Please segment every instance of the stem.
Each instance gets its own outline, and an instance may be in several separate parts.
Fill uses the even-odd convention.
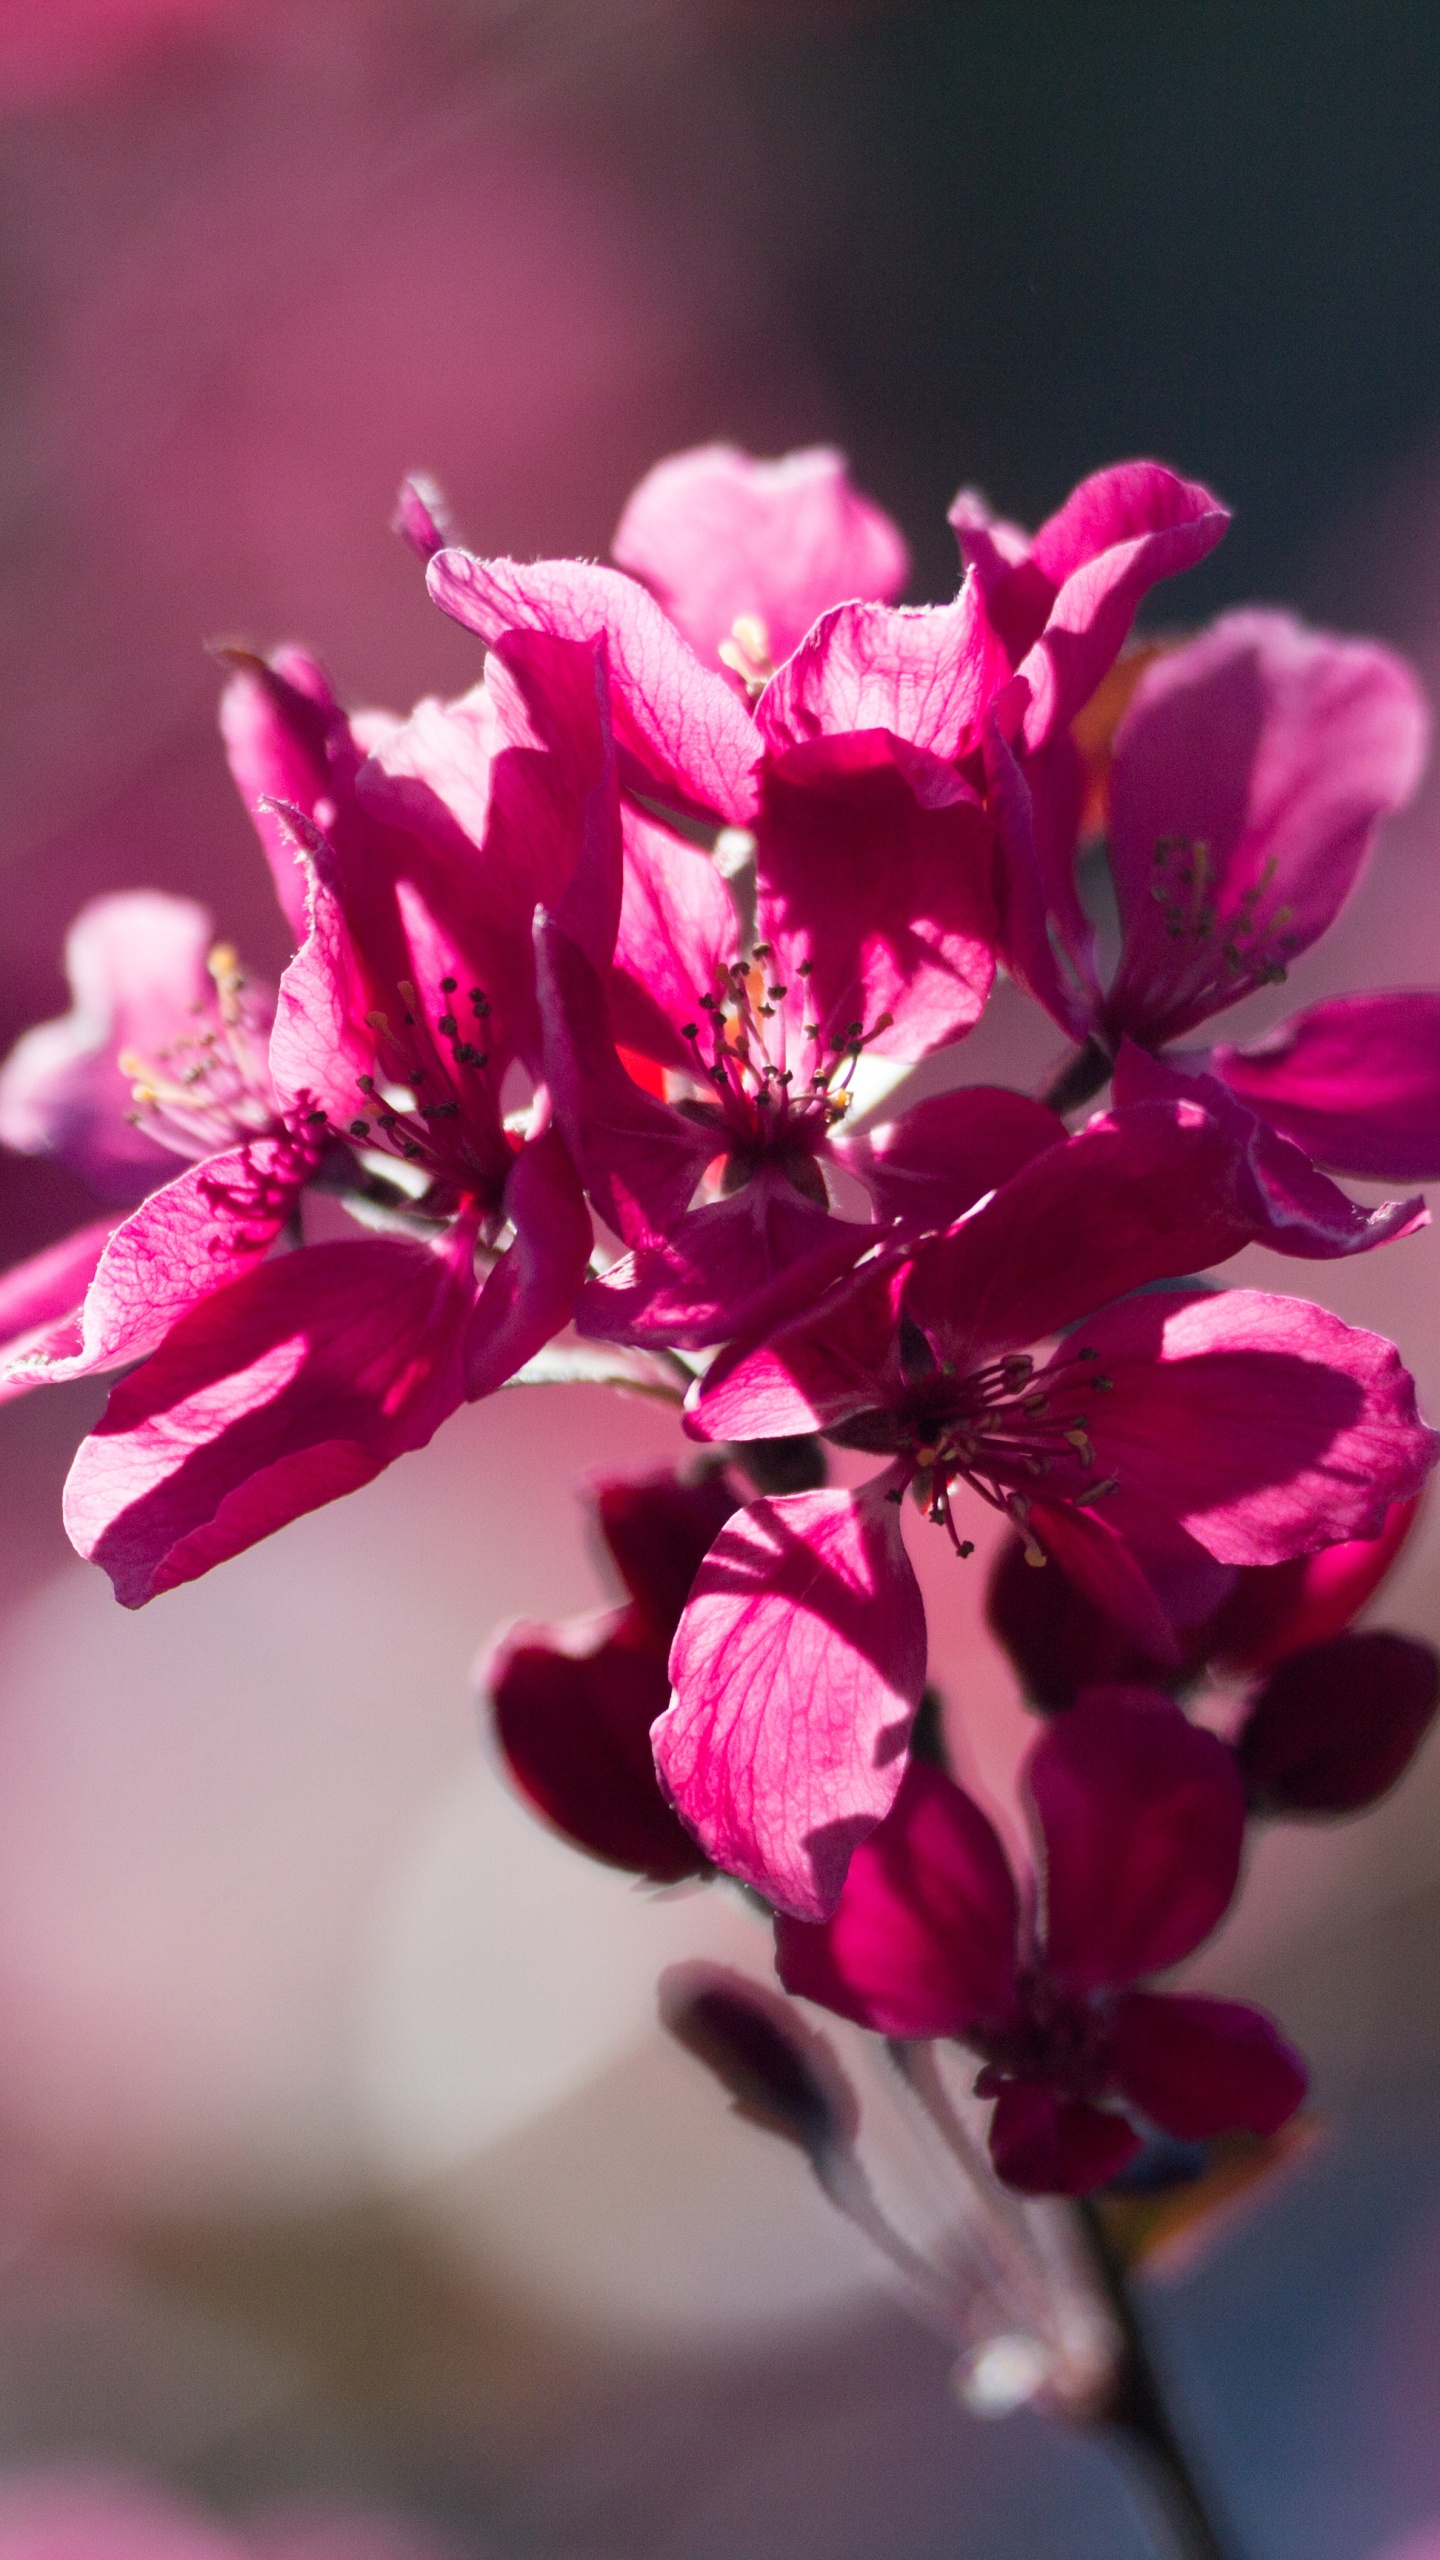
[[[1131,2455],[1152,2512],[1162,2519],[1177,2560],[1244,2560],[1241,2548],[1207,2484],[1198,2477],[1173,2427],[1159,2376],[1142,2330],[1122,2260],[1106,2232],[1101,2213],[1091,2199],[1079,2199],[1076,2210],[1100,2284],[1120,2335],[1120,2355],[1109,2399],[1096,2420],[1121,2438]]]
[[[1090,1038],[1064,1062],[1040,1097],[1046,1106],[1062,1115],[1081,1106],[1099,1093],[1111,1075],[1113,1062],[1098,1042]]]

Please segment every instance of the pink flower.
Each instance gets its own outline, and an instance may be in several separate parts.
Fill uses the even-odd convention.
[[[595,652],[523,635],[495,651],[479,697],[387,725],[369,761],[316,680],[305,689],[283,671],[241,672],[251,768],[303,785],[309,805],[261,809],[277,868],[303,851],[309,875],[310,933],[281,981],[269,1066],[288,1135],[204,1163],[143,1205],[107,1248],[85,1307],[86,1342],[72,1368],[152,1352],[113,1392],[103,1421],[80,1449],[66,1491],[66,1523],[79,1552],[104,1564],[128,1606],[195,1576],[304,1511],[368,1481],[402,1452],[423,1445],[450,1411],[499,1387],[569,1319],[589,1255],[591,1222],[541,1088],[519,1126],[509,1126],[504,1079],[533,1065],[538,1036],[529,925],[537,895],[549,896],[580,947],[608,948],[614,915],[591,917],[585,903],[603,862],[580,863],[591,833],[619,833],[602,670]],[[364,1206],[355,1150],[376,1211],[396,1232],[260,1258],[322,1154]],[[442,789],[457,734],[479,837],[465,833]],[[536,728],[553,719],[554,753]]]
[[[1138,1093],[1136,1051],[1154,1055],[1261,986],[1277,983],[1333,921],[1359,876],[1381,821],[1412,797],[1423,767],[1429,722],[1419,685],[1405,664],[1384,647],[1309,631],[1287,614],[1250,610],[1228,614],[1188,646],[1156,656],[1142,674],[1115,734],[1108,776],[1107,856],[1119,911],[1121,951],[1108,987],[1101,981],[1094,934],[1076,892],[1075,857],[1084,796],[1078,752],[1067,738],[1025,761],[991,737],[992,797],[1006,847],[1004,937],[1007,961],[1083,1051],[1074,1068],[1074,1099],[1099,1088],[1112,1062],[1121,1061],[1120,1098]],[[1271,1242],[1284,1251],[1328,1255],[1360,1250],[1403,1228],[1414,1201],[1367,1219],[1305,1160],[1361,1175],[1419,1179],[1440,1168],[1440,997],[1402,992],[1333,999],[1240,1051],[1221,1046],[1152,1065],[1143,1090],[1160,1090],[1168,1072],[1202,1075],[1209,1108],[1216,1077],[1246,1104],[1258,1182],[1273,1201]]]
[[[1121,1296],[1229,1255],[1250,1232],[1236,1204],[1232,1151],[1205,1116],[1151,1104],[1120,1112],[1034,1158],[958,1226],[837,1285],[815,1313],[717,1361],[700,1390],[691,1427],[710,1439],[756,1440],[811,1431],[889,1461],[859,1492],[824,1491],[755,1502],[722,1532],[699,1575],[671,1654],[675,1699],[653,1737],[662,1783],[713,1859],[801,1918],[822,1918],[836,1902],[851,1851],[894,1802],[926,1666],[923,1608],[900,1531],[905,1490],[965,1554],[955,1506],[967,1490],[1020,1524],[1037,1565],[1049,1555],[1162,1661],[1177,1658],[1171,1616],[1195,1616],[1228,1587],[1220,1567],[1272,1563],[1380,1529],[1388,1502],[1417,1492],[1440,1450],[1416,1413],[1413,1385],[1391,1346],[1310,1304],[1251,1291]],[[1043,1367],[1028,1347],[1058,1333],[1062,1340]]]
[[[901,2038],[957,2037],[984,2059],[976,2090],[995,2099],[989,2145],[1000,2177],[1026,2192],[1081,2193],[1115,2176],[1141,2148],[1134,2116],[1184,2140],[1242,2130],[1273,2135],[1297,2109],[1307,2088],[1304,2066],[1261,2011],[1230,2001],[1135,1988],[1192,1953],[1223,1918],[1238,1882],[1246,1809],[1232,1756],[1158,1692],[1122,1687],[1094,1689],[1043,1735],[1028,1758],[1025,1794],[1035,1842],[1035,1875],[1015,1881],[995,1830],[972,1798],[939,1771],[918,1762],[909,1769],[890,1817],[856,1852],[833,1915],[819,1927],[785,1916],[777,1922],[777,1962],[785,1986],[884,2034]]]
[[[611,548],[616,563],[647,585],[701,660],[726,666],[743,689],[789,657],[824,610],[853,598],[891,599],[904,586],[909,570],[908,550],[897,527],[850,483],[844,457],[831,447],[806,447],[773,462],[756,461],[730,445],[712,444],[669,457],[652,468],[630,496]]]
[[[934,1100],[878,1140],[846,1142],[842,1124],[861,1055],[917,1059],[968,1030],[983,1008],[993,973],[990,829],[973,796],[947,767],[876,732],[801,748],[767,770],[754,830],[755,868],[745,919],[714,861],[656,826],[628,824],[621,920],[608,987],[555,923],[541,929],[546,1071],[558,1117],[595,1206],[629,1251],[582,1299],[582,1329],[611,1338],[705,1344],[759,1320],[781,1278],[798,1265],[816,1288],[855,1260],[874,1239],[867,1224],[832,1216],[837,1174],[859,1177],[882,1216],[945,1224],[1027,1155],[1064,1134],[1055,1117],[1022,1097],[986,1091]],[[617,1038],[663,1070],[644,1091],[617,1050]]]
[[[586,1852],[663,1884],[707,1871],[708,1862],[660,1793],[650,1746],[650,1728],[669,1702],[667,1660],[676,1627],[707,1549],[738,1505],[726,1475],[713,1471],[688,1484],[670,1469],[643,1479],[602,1483],[593,1497],[598,1528],[630,1598],[597,1618],[555,1626],[518,1625],[506,1632],[481,1664],[479,1680],[509,1772],[533,1807]]]
[[[1205,556],[1229,520],[1209,492],[1152,463],[1135,463],[1094,475],[1036,537],[1024,579],[1025,611],[994,607],[985,576],[971,575],[951,606],[906,609],[863,598],[833,603],[777,668],[747,658],[753,719],[725,675],[702,663],[653,595],[618,571],[575,562],[481,561],[454,547],[436,551],[427,575],[434,600],[488,643],[517,626],[609,643],[622,786],[648,808],[722,824],[749,825],[756,813],[763,757],[850,733],[880,730],[984,781],[983,751],[992,728],[1037,749],[1068,722],[1114,660],[1148,586]],[[701,563],[717,597],[734,575],[742,528],[748,546],[760,493],[754,480],[726,508],[707,557],[686,541],[685,593],[699,600]],[[1000,566],[1008,577],[1018,536],[993,527],[986,559],[1011,546]],[[677,566],[676,523],[666,509],[662,547]],[[659,562],[651,503],[646,574]],[[798,554],[786,543],[786,579],[795,575]]]

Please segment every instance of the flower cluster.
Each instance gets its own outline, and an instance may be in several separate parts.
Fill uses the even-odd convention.
[[[1177,1047],[1315,943],[1421,772],[1427,717],[1414,677],[1389,651],[1252,610],[1175,645],[1128,646],[1145,595],[1210,552],[1227,520],[1211,493],[1152,462],[1097,473],[1031,539],[964,494],[952,511],[965,571],[953,603],[904,607],[905,544],[828,449],[762,465],[719,445],[662,463],[629,500],[609,566],[479,559],[447,541],[435,500],[410,483],[397,518],[438,602],[484,649],[473,690],[396,716],[347,712],[310,656],[230,653],[221,729],[296,948],[274,991],[256,985],[192,904],[143,892],[99,900],[71,933],[72,1013],[24,1038],[0,1075],[0,1137],[86,1172],[107,1213],[0,1282],[0,1390],[121,1370],[66,1487],[69,1535],[131,1607],[196,1576],[423,1444],[454,1408],[515,1380],[599,1373],[682,1402],[698,1472],[599,1496],[630,1598],[585,1640],[512,1634],[488,1668],[502,1746],[529,1797],[587,1847],[660,1881],[722,1869],[776,1910],[784,1980],[892,2036],[959,2036],[982,2056],[1000,2170],[1019,2186],[1077,2188],[1114,2173],[1147,2123],[1182,2133],[1276,2126],[1299,2098],[1300,2066],[1254,2013],[1135,1987],[1209,1934],[1236,1888],[1247,1811],[1358,1806],[1399,1773],[1434,1707],[1430,1661],[1402,1639],[1341,1632],[1440,1453],[1395,1349],[1300,1297],[1208,1278],[1246,1245],[1320,1259],[1374,1249],[1425,1223],[1419,1197],[1362,1207],[1333,1175],[1420,1181],[1440,1171],[1440,992],[1363,993],[1311,1008],[1249,1044]],[[979,1807],[908,1748],[928,1672],[924,1609],[906,1541],[907,1509],[964,1558],[987,1508],[1010,1526],[993,1608],[1049,1727],[1030,1759],[1037,1870],[1017,1879]],[[1002,970],[1048,1010],[1071,1044],[1041,1096],[962,1081],[907,1104],[904,1070],[964,1042]],[[1267,1674],[1231,1737],[1190,1722],[1177,1694],[1225,1658]],[[1280,1576],[1295,1640],[1255,1633]]]

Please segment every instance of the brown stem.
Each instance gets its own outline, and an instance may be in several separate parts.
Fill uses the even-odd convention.
[[[1047,1107],[1062,1115],[1080,1107],[1100,1092],[1112,1073],[1113,1061],[1099,1043],[1090,1038],[1066,1059],[1039,1098]]]

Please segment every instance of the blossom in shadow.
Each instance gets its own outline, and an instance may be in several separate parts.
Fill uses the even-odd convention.
[[[1237,1886],[1245,1823],[1245,1802],[1232,1755],[1158,1691],[1097,1686],[1043,1734],[1026,1763],[1025,1798],[1034,1838],[1034,1872],[1017,1880],[990,1821],[962,1789],[933,1766],[913,1764],[888,1818],[856,1852],[833,1915],[819,1925],[783,1915],[777,1923],[777,1964],[786,1987],[895,2039],[959,2038],[982,2059],[977,2093],[995,2098],[989,2139],[999,2176],[1026,2192],[1082,2193],[1119,2173],[1142,2147],[1137,2121],[1185,2141],[1239,2131],[1273,2135],[1297,2109],[1307,2087],[1304,2067],[1267,2017],[1247,2004],[1139,1987],[1195,1951],[1221,1921]]]

